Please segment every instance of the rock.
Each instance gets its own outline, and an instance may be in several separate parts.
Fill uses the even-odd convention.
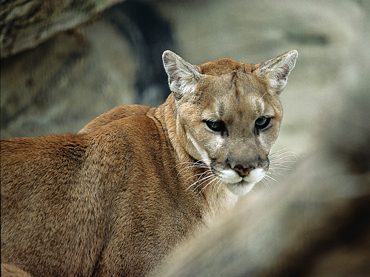
[[[33,49],[2,60],[1,65],[2,78],[1,87],[1,137],[30,136],[36,136],[56,133],[77,132],[91,120],[115,106],[132,103],[135,99],[134,86],[137,64],[136,58],[128,42],[122,38],[121,34],[103,20],[98,20],[90,25],[81,29],[79,33],[61,33]]]
[[[90,20],[100,12],[111,5],[122,0],[89,0],[81,1],[69,0],[65,1],[53,0],[49,1],[39,0],[33,0],[29,1],[23,0],[12,0],[1,3],[0,24],[1,34],[0,38],[1,50],[1,57],[4,58],[34,47],[57,33],[74,28]]]
[[[28,50],[1,60],[1,137],[36,136],[54,133],[77,132],[90,121],[101,114],[119,105],[138,103],[156,106],[164,102],[169,93],[166,74],[162,66],[161,55],[164,50],[173,47],[172,33],[167,23],[149,4],[128,0],[105,11],[102,16],[89,24],[67,32],[61,32],[33,49]]]
[[[340,0],[321,1],[311,0],[300,3],[289,0],[274,2],[263,0],[257,2],[216,0],[199,3],[195,1],[150,1],[172,25],[178,43],[177,52],[190,62],[197,64],[226,57],[250,63],[257,63],[292,49],[297,49],[300,54],[297,65],[281,98],[285,112],[281,133],[274,150],[284,148],[302,154],[311,144],[309,130],[316,127],[311,125],[326,94],[338,80],[338,72],[349,63],[342,58],[348,56],[359,37],[369,35],[364,33],[362,26],[370,23],[370,11],[368,1]],[[75,80],[67,85],[74,98],[65,100],[70,108],[74,105],[84,101],[76,101],[80,90],[84,91],[87,86],[91,95],[102,95],[94,105],[85,104],[90,108],[81,108],[78,116],[71,120],[66,109],[61,107],[56,109],[50,108],[59,102],[53,102],[54,96],[37,96],[43,100],[43,104],[25,105],[32,108],[24,108],[25,102],[34,97],[35,92],[25,85],[30,75],[39,77],[27,83],[40,87],[39,91],[43,91],[59,97],[66,96],[68,92],[52,92],[52,84],[61,84],[57,74],[43,89],[43,82],[48,80],[47,75],[53,73],[52,50],[48,51],[50,64],[42,62],[46,45],[52,45],[52,42],[46,42],[41,50],[35,49],[28,53],[10,60],[2,60],[1,68],[2,76],[1,90],[2,94],[2,137],[25,135],[29,136],[46,134],[52,132],[75,132],[94,117],[114,106],[133,103],[138,103],[136,80],[145,80],[145,74],[138,78],[138,70],[145,73],[145,64],[141,63],[142,52],[135,56],[137,47],[130,48],[130,42],[113,28],[103,17],[79,29],[85,38],[85,42],[92,47],[89,53],[81,53],[82,49],[73,50],[71,45],[89,48],[68,40],[77,40],[78,34],[70,35],[60,34],[66,41],[56,37],[51,39],[59,42],[58,49],[67,55],[63,47],[81,54],[78,62],[69,62],[71,67],[63,67],[63,84]],[[95,92],[83,76],[76,78],[76,72],[89,64],[98,75],[86,70],[92,80],[105,79],[95,87],[101,92]],[[107,44],[100,51],[108,51],[112,48],[112,53],[94,53],[94,44]],[[29,62],[20,62],[31,57],[38,62],[39,68],[26,66]],[[20,123],[21,119],[12,119],[14,126],[10,127],[9,118],[16,114],[26,119],[25,123]],[[46,113],[45,109],[59,110],[59,113]],[[94,28],[98,28],[99,36],[93,36]],[[101,86],[111,89],[107,95]],[[131,96],[124,100],[120,96],[124,94]],[[97,62],[93,66],[91,58]],[[89,99],[82,95],[80,99]],[[6,99],[14,99],[8,103]],[[53,116],[59,120],[48,118]],[[71,72],[70,78],[65,77]],[[55,65],[61,64],[56,60]]]

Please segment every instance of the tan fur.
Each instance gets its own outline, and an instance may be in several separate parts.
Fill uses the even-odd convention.
[[[234,203],[238,195],[246,193],[263,175],[268,168],[268,156],[270,148],[277,138],[282,116],[281,106],[278,97],[296,60],[297,52],[291,51],[273,60],[257,65],[248,65],[225,59],[195,67],[170,51],[166,51],[163,56],[164,65],[169,77],[169,84],[173,93],[164,104],[157,108],[138,106],[119,107],[99,117],[83,128],[79,134],[52,135],[43,137],[7,139],[1,141],[1,262],[13,264],[35,276],[79,275],[88,276],[94,275],[105,276],[121,275],[134,276],[145,275],[168,254],[171,249],[208,220]],[[227,134],[213,131],[207,127],[206,120],[223,121],[227,127]],[[255,131],[255,121],[264,116],[272,117],[269,127],[263,130]]]

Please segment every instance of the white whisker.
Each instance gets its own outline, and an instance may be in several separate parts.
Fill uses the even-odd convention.
[[[218,180],[216,177],[212,176],[213,177],[215,178],[209,182],[208,183],[204,188],[201,188],[203,189],[199,192],[202,193],[204,189],[205,190],[209,185],[213,183],[213,182]]]
[[[200,161],[197,161],[193,162],[182,162],[176,165],[174,168],[176,168],[179,166],[187,165],[180,170],[179,170],[173,181],[174,183],[179,176],[182,172],[188,169],[198,168],[201,169],[209,169],[206,171],[210,170],[209,166],[207,166],[204,162]],[[185,181],[185,182],[191,178],[195,176],[190,176]],[[196,176],[201,175],[204,173],[202,173],[195,175]]]
[[[266,187],[270,188],[271,182],[272,181],[276,182],[277,184],[281,184],[280,183],[276,177],[276,176],[280,176],[285,177],[285,175],[281,172],[284,171],[293,169],[293,165],[298,157],[299,156],[295,153],[291,151],[286,151],[286,149],[280,149],[275,152],[270,154],[269,157],[270,163],[269,170],[262,181],[262,182]]]
[[[282,159],[293,158],[295,159],[299,157],[298,154],[295,153],[291,151],[285,151],[285,149],[281,149],[275,152],[270,154],[269,156],[270,160],[277,160]]]
[[[211,175],[209,175],[205,177],[199,181],[199,184],[192,190],[194,191],[202,185],[208,181],[213,178],[215,178],[215,176]]]
[[[291,166],[283,165],[275,164],[272,166],[270,166],[269,170],[273,171],[271,172],[276,172],[278,170],[290,170],[294,168]]]
[[[198,184],[201,184],[199,185],[192,190],[196,190],[202,183],[205,179],[211,177],[209,176],[213,177],[211,176],[213,175],[207,175],[211,172],[211,170],[208,170],[199,174],[194,175],[188,178],[187,179],[187,180],[193,177],[198,176],[199,176],[197,180],[198,181],[196,181],[189,186],[188,187],[186,190],[187,190],[194,186]],[[206,175],[208,176],[202,177],[205,175]]]
[[[267,180],[266,179],[262,179],[261,181],[267,188],[271,189],[271,188]]]
[[[217,178],[218,180],[217,185],[218,183],[217,192],[218,194],[220,190],[222,185],[222,181],[221,180]]]
[[[265,177],[270,180],[272,180],[279,184],[280,184],[279,181],[278,181],[274,178],[270,176],[267,174],[266,173]]]

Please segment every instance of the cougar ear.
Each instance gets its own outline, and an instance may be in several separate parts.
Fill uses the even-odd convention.
[[[180,100],[184,95],[188,93],[192,93],[195,89],[198,83],[203,79],[202,75],[198,71],[197,67],[187,62],[177,55],[171,51],[167,50],[163,52],[162,58],[164,67],[168,76],[168,81],[170,89],[175,96],[176,100]]]
[[[297,50],[292,50],[284,54],[275,58],[259,64],[256,73],[260,78],[268,79],[267,80],[270,87],[269,91],[279,94],[282,92],[286,85],[288,78],[288,76],[295,65],[298,54]]]

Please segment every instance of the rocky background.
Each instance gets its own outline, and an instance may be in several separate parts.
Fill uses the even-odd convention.
[[[153,1],[141,2],[129,0],[117,5],[111,0],[103,7],[92,9],[88,19],[75,20],[74,27],[62,25],[70,31],[55,32],[46,39],[39,39],[42,43],[28,50],[23,49],[14,42],[16,55],[10,51],[5,38],[10,25],[17,25],[3,14],[2,29],[1,92],[1,137],[36,136],[54,133],[76,132],[95,117],[116,106],[134,103],[143,103],[154,107],[164,101],[166,81],[161,64],[161,52],[165,49],[172,49],[189,62],[196,64],[225,57],[248,63],[257,63],[271,58],[292,49],[299,50],[299,60],[281,97],[285,111],[285,116],[280,136],[275,149],[283,148],[301,154],[309,147],[309,131],[315,127],[317,110],[321,109],[323,99],[338,81],[338,72],[344,67],[351,68],[349,57],[361,37],[369,36],[363,27],[370,24],[370,1],[341,0],[277,1],[214,0],[204,1]],[[79,13],[71,13],[77,17],[84,9],[80,3]],[[49,22],[42,26],[57,26],[59,21],[53,25]],[[71,5],[69,9],[73,11],[79,7]],[[354,78],[350,71],[348,77]]]
[[[273,1],[223,0],[183,1],[179,0],[117,1],[100,1],[100,6],[86,5],[90,0],[65,2],[72,3],[81,2],[79,6],[67,5],[62,10],[73,17],[63,17],[49,6],[49,17],[41,13],[43,6],[32,6],[33,1],[19,1],[5,1],[0,5],[18,4],[3,10],[0,14],[1,40],[1,138],[24,136],[38,136],[53,133],[77,132],[85,125],[97,116],[116,106],[134,103],[140,103],[155,106],[163,102],[168,92],[165,75],[161,65],[161,51],[171,49],[193,64],[197,64],[225,57],[248,63],[258,63],[277,56],[292,49],[297,49],[299,53],[297,64],[281,97],[285,112],[281,133],[273,151],[285,150],[286,165],[293,165],[288,161],[292,151],[299,165],[325,135],[331,137],[331,142],[356,142],[356,135],[352,129],[334,137],[330,127],[339,124],[332,115],[328,123],[328,114],[340,111],[345,104],[341,95],[357,91],[356,95],[368,95],[370,86],[369,68],[370,58],[370,0],[309,0],[303,1],[283,0]],[[284,186],[285,180],[280,174],[289,175],[285,170],[274,177],[280,183],[270,182],[268,186],[260,185],[248,196],[251,203],[258,204],[264,193],[273,194],[274,189]],[[15,18],[32,10],[31,22],[42,24],[28,30],[23,26],[19,35],[15,30],[21,25]],[[306,203],[302,207],[307,211],[315,211],[315,205]],[[363,162],[365,170],[369,161],[362,162],[367,152],[353,163]],[[368,121],[361,121],[361,127],[369,128]],[[22,34],[33,34],[36,27],[38,35],[27,36]],[[320,178],[313,179],[318,185],[322,185]],[[54,14],[58,14],[58,20],[50,20]],[[280,214],[285,220],[290,216]],[[321,128],[324,122],[328,128]],[[64,27],[52,27],[60,24]],[[369,196],[367,189],[365,200]]]

